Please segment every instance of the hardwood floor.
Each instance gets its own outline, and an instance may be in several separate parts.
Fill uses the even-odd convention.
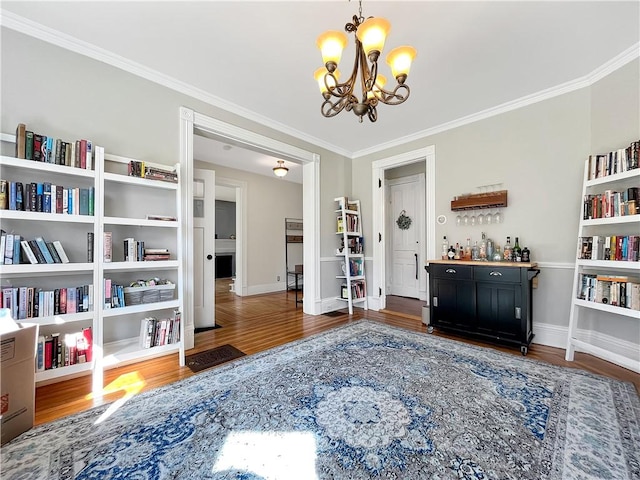
[[[425,325],[416,316],[381,312],[356,310],[351,317],[345,309],[336,314],[313,316],[303,314],[300,305],[296,308],[294,292],[285,292],[247,297],[238,297],[229,292],[229,279],[219,279],[216,283],[216,318],[220,328],[196,334],[195,347],[189,354],[229,343],[249,355],[318,333],[363,318],[427,334]],[[36,388],[36,424],[44,423],[109,402],[130,396],[195,375],[186,367],[179,367],[177,354],[108,370],[105,374],[105,388],[101,398],[94,398],[91,394],[91,381],[89,376],[77,378]],[[582,369],[635,384],[636,390],[640,392],[640,375],[587,354],[576,354],[575,362],[565,362],[564,350],[533,344],[527,357],[557,365]],[[519,356],[520,350],[489,345],[436,332],[437,335],[464,341],[471,344],[487,346]]]

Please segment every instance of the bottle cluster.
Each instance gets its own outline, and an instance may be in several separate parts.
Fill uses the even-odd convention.
[[[466,247],[460,243],[450,244],[446,236],[443,237],[441,258],[444,260],[487,261],[500,262],[500,261],[511,262],[520,262],[527,263],[531,261],[531,254],[528,247],[521,248],[520,245],[519,237],[515,237],[515,242],[511,244],[511,237],[507,236],[506,241],[502,249],[498,243],[487,237],[484,231],[479,245],[477,239],[471,245],[471,238],[466,238]]]

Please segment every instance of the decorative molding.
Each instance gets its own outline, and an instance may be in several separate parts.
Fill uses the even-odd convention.
[[[589,86],[640,56],[640,43],[634,45],[585,76],[515,100],[403,137],[365,149],[354,152],[338,147],[323,140],[302,132],[195,87],[102,48],[76,38],[0,8],[0,24],[5,27],[115,67],[221,109],[255,122],[268,128],[278,131],[348,158],[355,159],[433,135],[545,100]]]
[[[563,269],[574,270],[575,266],[575,263],[569,262],[536,262],[538,267],[542,268],[557,269]]]
[[[255,295],[277,292],[286,291],[286,282],[276,282],[276,283],[256,285],[248,286],[246,289],[248,296]]]

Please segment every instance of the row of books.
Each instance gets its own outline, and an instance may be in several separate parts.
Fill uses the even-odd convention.
[[[63,334],[55,333],[45,336],[39,336],[37,346],[35,368],[36,372],[39,372],[92,361],[92,354],[93,344],[92,329],[88,327],[79,332]]]
[[[103,305],[104,309],[121,308],[126,306],[124,290],[125,286],[114,283],[111,279],[106,278],[103,280],[104,292],[105,297]]]
[[[33,182],[27,183],[17,182],[0,179],[0,209],[6,210],[40,212],[49,213],[93,216],[95,209],[95,187],[82,188],[78,187],[66,187],[59,185],[54,185],[48,182],[40,183]]]
[[[635,310],[640,310],[640,279],[617,275],[591,274],[580,273],[577,295],[579,299],[604,304]]]
[[[606,218],[631,215],[635,215],[639,213],[638,209],[639,187],[632,187],[620,192],[608,190],[600,194],[591,194],[585,195],[583,202],[583,220],[601,218]]]
[[[640,140],[631,143],[627,148],[620,149],[604,154],[590,155],[588,165],[588,180],[591,180],[639,168]]]
[[[84,139],[68,142],[62,140],[54,137],[36,133],[27,129],[26,124],[20,123],[16,129],[16,135],[15,154],[16,158],[68,166],[85,169],[92,170],[93,168],[94,149],[91,141]]]
[[[345,214],[346,222],[346,227],[343,223],[343,217],[338,215],[337,220],[337,233],[343,233],[345,226],[347,232],[359,232],[359,216],[352,214]]]
[[[42,264],[69,263],[69,259],[60,241],[47,241],[42,237],[36,237],[32,240],[27,240],[19,234],[13,234],[7,233],[3,230],[0,230],[0,264],[10,265],[11,264]]]
[[[154,317],[148,317],[141,320],[140,337],[140,346],[143,348],[149,348],[180,342],[180,330],[181,312],[175,309],[171,318],[163,319],[158,319]]]
[[[364,250],[364,237],[350,237],[348,240],[348,249],[347,253],[352,254],[362,254]],[[344,254],[344,241],[345,240],[341,239],[341,244],[336,253],[339,254]]]
[[[360,276],[364,274],[363,260],[360,258],[356,259],[349,259],[348,263],[349,265],[349,276]],[[346,267],[344,262],[341,263],[343,274],[346,274]]]
[[[640,236],[634,235],[616,235],[612,236],[591,236],[579,237],[577,259],[594,260],[631,261],[640,261]]]
[[[352,298],[362,298],[366,297],[366,285],[364,281],[352,281],[351,284],[351,294]],[[342,284],[341,293],[341,298],[348,299],[348,284]]]
[[[176,183],[178,182],[177,172],[173,169],[169,167],[163,168],[155,164],[151,164],[141,161],[131,160],[128,165],[128,175],[136,177],[169,182]]]
[[[0,289],[0,304],[11,311],[12,318],[20,320],[66,314],[93,311],[93,285],[82,285],[50,290],[45,290],[35,287],[23,286],[19,287],[7,286]]]

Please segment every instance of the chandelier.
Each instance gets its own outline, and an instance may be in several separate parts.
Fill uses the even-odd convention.
[[[341,58],[343,50],[347,43],[347,35],[338,31],[328,31],[318,37],[317,44],[322,53],[324,65],[313,73],[325,101],[321,104],[321,113],[326,117],[334,117],[343,110],[352,111],[358,116],[361,124],[365,113],[371,122],[377,121],[377,106],[379,102],[389,105],[397,105],[402,103],[409,97],[410,91],[409,86],[405,84],[416,50],[410,46],[397,47],[388,54],[387,61],[397,82],[393,90],[385,90],[386,78],[378,72],[378,59],[384,47],[385,40],[391,25],[386,19],[371,17],[364,19],[360,0],[359,5],[359,15],[354,15],[352,22],[345,24],[345,31],[355,33],[356,54],[352,73],[344,83],[339,83],[340,73],[337,68]],[[360,92],[355,91],[359,80]],[[355,96],[359,93],[360,97]]]

